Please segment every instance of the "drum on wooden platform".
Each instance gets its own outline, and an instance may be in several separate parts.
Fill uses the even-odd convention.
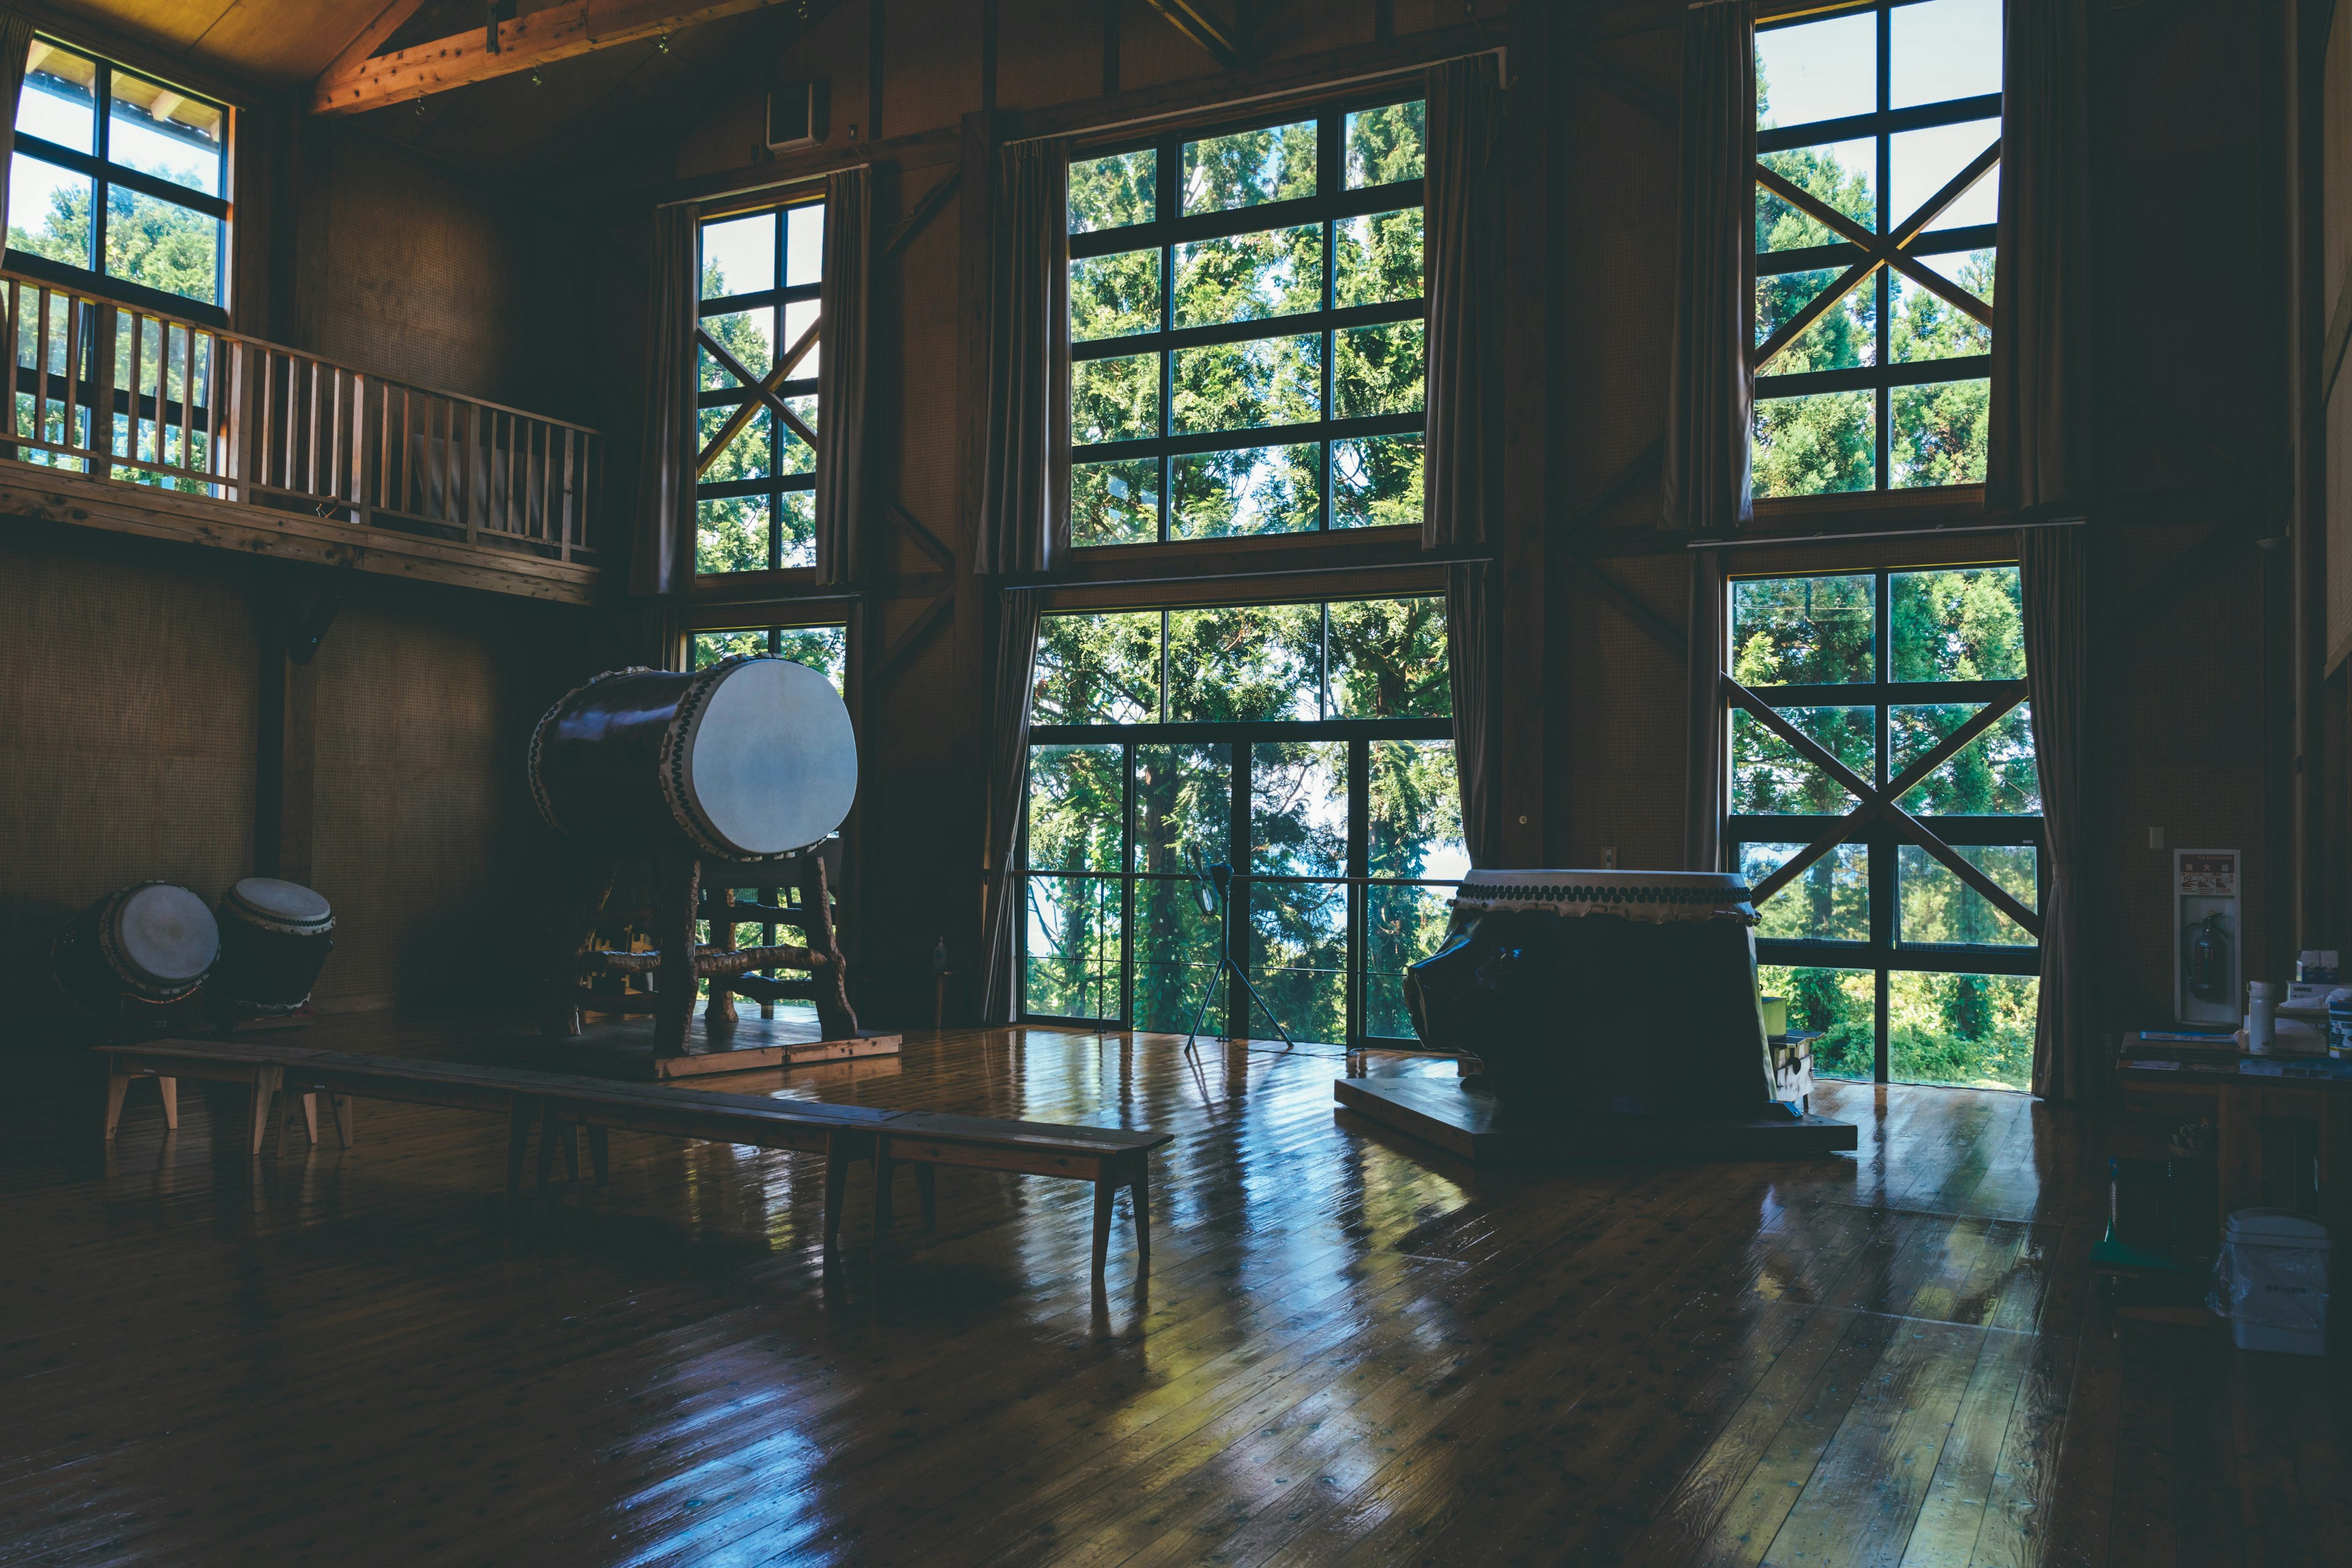
[[[53,947],[53,968],[58,984],[68,994],[102,1015],[115,1013],[125,1000],[161,1005],[184,999],[201,986],[219,952],[220,942],[216,920],[199,897],[183,886],[150,881],[119,889],[83,910],[61,931]]]
[[[707,855],[738,861],[794,855],[832,835],[854,803],[857,778],[856,746],[845,704],[824,675],[791,661],[751,655],[689,674],[635,668],[605,673],[567,695],[541,718],[530,742],[529,780],[540,814],[556,830],[631,846],[681,838]]]
[[[333,942],[334,915],[328,900],[311,889],[289,880],[256,877],[238,881],[219,901],[220,953],[207,984],[210,997],[234,1010],[260,1015],[291,1014],[306,1005]]]

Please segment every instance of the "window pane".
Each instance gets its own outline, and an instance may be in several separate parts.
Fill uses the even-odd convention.
[[[1450,688],[1445,636],[1445,604],[1438,597],[1333,602],[1329,606],[1330,716],[1349,718],[1442,717],[1450,715]]]
[[[1263,339],[1182,350],[1175,353],[1172,430],[1177,433],[1202,434],[1308,423],[1319,416],[1322,339],[1318,335]]]
[[[1070,263],[1069,291],[1070,333],[1073,342],[1158,331],[1160,321],[1160,250],[1154,248],[1076,260]]]
[[[1895,973],[1889,976],[1889,1074],[1891,1080],[2021,1090],[2030,1089],[2039,982],[2035,976]]]
[[[1334,229],[1334,304],[1340,308],[1418,299],[1424,293],[1423,265],[1423,208],[1415,207],[1335,220]]]
[[[775,362],[775,315],[772,309],[764,307],[701,319],[700,328],[756,379],[764,377]],[[730,390],[745,384],[736,374],[726,367],[725,361],[706,347],[697,345],[703,390]]]
[[[1321,606],[1310,604],[1234,606],[1169,613],[1169,721],[1177,722],[1281,719],[1312,721],[1318,717],[1321,678]]]
[[[1890,290],[1889,345],[1891,361],[1900,363],[1990,353],[1990,328],[1937,291],[1895,269],[1889,271]],[[1921,262],[1990,305],[1992,301],[1994,252],[1987,250],[1927,258]]]
[[[778,430],[778,472],[782,475],[814,474],[815,455],[813,447],[795,431],[780,420],[775,420]],[[786,407],[814,434],[818,429],[818,400],[814,395],[784,399]]]
[[[698,500],[697,508],[697,572],[719,573],[767,570],[769,563],[768,497],[756,497]]]
[[[697,670],[706,668],[728,658],[750,655],[765,655],[768,651],[769,633],[762,628],[695,633],[692,637],[691,668]]]
[[[1314,311],[1322,306],[1322,226],[1318,224],[1180,244],[1174,247],[1174,303],[1176,325],[1181,328],[1221,324]]]
[[[825,205],[820,201],[789,207],[783,215],[787,226],[785,240],[786,287],[796,287],[818,283],[822,281]]]
[[[1312,531],[1318,525],[1320,447],[1308,444],[1280,447],[1258,447],[1181,457],[1171,459],[1171,539],[1190,539]]]
[[[1134,1028],[1181,1033],[1190,1028],[1197,1013],[1204,1031],[1223,1033],[1226,1016],[1223,984],[1214,982],[1223,937],[1218,917],[1200,910],[1192,879],[1141,878],[1134,883],[1135,953],[1131,1020]]]
[[[1877,361],[1876,330],[1878,276],[1874,270],[1839,298],[1759,369],[1765,374],[1778,375],[1874,365]],[[1758,344],[1769,341],[1765,312],[1769,308],[1772,332],[1801,313],[1812,296],[1799,299],[1777,287],[1779,279],[1758,279]],[[1831,273],[1832,283],[1843,274]],[[1810,278],[1819,274],[1801,274],[1794,277]]]
[[[1865,942],[1870,940],[1869,855],[1867,846],[1843,842],[1811,863],[1796,878],[1758,906],[1757,939]],[[1805,846],[1792,843],[1749,843],[1739,846],[1739,870],[1752,889]]]
[[[1367,869],[1370,876],[1406,879],[1459,879],[1470,868],[1462,834],[1454,744],[1449,741],[1374,741],[1369,746]]]
[[[1333,418],[1347,418],[1420,412],[1424,407],[1424,323],[1414,320],[1341,330],[1334,333]]]
[[[767,291],[775,288],[776,237],[777,213],[770,212],[706,224],[701,228],[702,268],[700,298],[707,300],[738,294]]]
[[[809,328],[819,321],[821,306],[817,300],[787,302],[782,309],[782,328],[779,342],[782,352],[789,356]],[[811,381],[819,375],[822,355],[821,335],[794,364],[790,373],[793,381]]]
[[[1345,742],[1258,742],[1252,747],[1251,808],[1252,836],[1250,871],[1265,875],[1311,877],[1345,875],[1347,868],[1348,807],[1348,747]]]
[[[1250,883],[1251,978],[1275,1015],[1296,1040],[1343,1043],[1346,1037],[1347,888],[1339,882],[1285,883],[1260,880]],[[1263,1013],[1254,1010],[1246,1030],[1254,1038],[1272,1035]]]
[[[1074,234],[1124,226],[1151,221],[1155,212],[1157,155],[1154,149],[1149,147],[1095,159],[1073,162],[1069,167],[1069,232]]]
[[[1231,745],[1144,744],[1135,747],[1135,836],[1131,868],[1138,872],[1187,875],[1218,863],[1230,863],[1231,788]]]
[[[1857,803],[1843,785],[1745,709],[1732,711],[1732,812],[1759,815],[1822,815],[1844,813]],[[1866,782],[1874,777],[1875,745],[1875,710],[1865,708],[1781,708],[1777,712]]]
[[[1424,170],[1425,100],[1417,100],[1350,112],[1345,117],[1346,187],[1352,189],[1423,178]]]
[[[81,153],[96,153],[95,88],[97,68],[94,61],[37,37],[31,44],[16,119],[16,129]]]
[[[19,153],[12,157],[7,214],[9,247],[77,268],[90,268],[95,182]],[[53,326],[63,305],[53,304]]]
[[[1027,921],[1024,1006],[1031,1014],[1113,1019],[1119,1012],[1119,973],[1123,956],[1120,882],[1115,878],[1026,877]]]
[[[1867,232],[1878,227],[1874,178],[1876,142],[1868,139],[1764,153],[1759,160],[1762,165]],[[1850,242],[1845,236],[1759,184],[1757,189],[1755,213],[1757,248],[1759,253]]]
[[[1413,435],[1342,438],[1331,443],[1331,527],[1338,528],[1374,526],[1420,526],[1423,517],[1423,437]]]
[[[1821,293],[1844,276],[1843,268],[1822,268],[1786,273],[1759,272],[1755,281],[1754,342],[1759,348],[1811,303]],[[1867,277],[1831,310],[1834,314],[1846,314],[1857,308],[1874,314],[1874,285]],[[1874,340],[1866,351],[1858,343],[1853,352],[1856,357],[1846,363],[1860,363],[1862,353],[1874,351]]]
[[[1361,1033],[1376,1037],[1413,1038],[1415,1033],[1404,995],[1403,970],[1434,952],[1444,940],[1449,923],[1451,889],[1374,884],[1366,889],[1365,973],[1366,1013]]]
[[[740,479],[769,477],[772,460],[772,416],[762,411],[747,421],[713,458],[711,466],[698,476],[703,484],[719,484]],[[701,444],[706,447],[721,434],[735,411],[726,406],[701,409],[698,417]]]
[[[1982,483],[1985,478],[1989,432],[1989,380],[1979,379],[1923,385],[1891,389],[1890,454],[1893,488],[1915,488]]]
[[[1122,826],[1122,748],[1117,744],[1086,745],[1044,745],[1032,747],[1029,757],[1026,831],[1026,866],[1033,870],[1117,872],[1124,858]]]
[[[1901,798],[1905,811],[1922,816],[2037,816],[2042,806],[2028,704],[2019,704]],[[1889,710],[1891,771],[1896,771],[1959,727],[1976,709],[1975,705],[1893,706]]]
[[[777,498],[776,506],[779,528],[779,552],[776,564],[781,568],[812,567],[815,564],[814,489],[784,491]]]
[[[2034,946],[2037,939],[2002,912],[1946,865],[1917,845],[1899,846],[1897,944],[1908,947],[1965,945]],[[2001,889],[2029,910],[2037,908],[2036,848],[2032,846],[1956,846],[1961,859],[1983,872]]]
[[[1732,674],[1746,686],[1870,682],[1874,677],[1876,621],[1874,578],[1869,574],[1741,580],[1732,584]]]
[[[1184,143],[1181,157],[1183,193],[1181,211],[1186,215],[1243,207],[1277,200],[1310,197],[1317,194],[1317,123],[1312,120]]]
[[[1820,1078],[1870,1081],[1874,1072],[1875,976],[1873,971],[1759,964],[1759,982],[1763,993],[1786,999],[1790,1033],[1817,1036],[1812,1044],[1812,1070]]]
[[[1758,127],[1806,125],[1824,120],[1870,112],[1876,108],[1876,16],[1867,14],[1781,27],[1759,28],[1756,34]]]
[[[2000,0],[1927,0],[1894,8],[1890,34],[1890,107],[1897,109],[2001,91],[2003,21]]]
[[[223,195],[225,115],[220,108],[118,68],[111,77],[108,161],[150,174],[170,182],[216,197]]]
[[[1160,612],[1046,616],[1041,618],[1032,721],[1037,725],[1150,722],[1160,718]]]
[[[1155,353],[1073,363],[1071,369],[1071,433],[1073,443],[1077,446],[1154,437],[1160,433],[1160,359]]]
[[[1160,460],[1155,457],[1098,463],[1073,463],[1070,503],[1073,546],[1092,546],[1153,542],[1157,539]]]
[[[1758,396],[1753,418],[1751,453],[1754,495],[1757,499],[1869,490],[1875,486],[1874,396],[1870,391],[1858,391],[1779,398]]]
[[[1890,574],[1890,647],[1894,680],[2015,679],[2027,674],[2022,637],[2021,577],[2016,565],[1948,568]]]
[[[846,645],[846,627],[842,626],[782,627],[774,633],[776,656],[799,663],[825,676],[838,692],[845,690]]]
[[[1993,119],[1895,133],[1889,138],[1889,210],[1899,231],[1909,227],[1917,210],[2000,137],[2000,120]],[[2000,169],[1997,163],[1931,222],[1931,230],[1996,223]]]

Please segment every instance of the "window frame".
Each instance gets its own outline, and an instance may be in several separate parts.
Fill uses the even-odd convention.
[[[1991,119],[2004,121],[2002,91],[1892,109],[1892,13],[1927,0],[1846,0],[1841,4],[1783,5],[1764,9],[1752,22],[1752,35],[1862,15],[1876,15],[1874,109],[1859,114],[1755,131],[1755,154],[1759,177],[1768,154],[1867,137],[1874,142],[1874,227],[1868,237],[1850,236],[1829,244],[1781,251],[1752,251],[1753,279],[1870,263],[1867,274],[1844,288],[1831,284],[1767,342],[1756,342],[1754,289],[1746,300],[1746,337],[1751,409],[1773,400],[1852,391],[1872,392],[1874,485],[1866,489],[1755,498],[1758,504],[1780,509],[1868,499],[1879,503],[1981,492],[1981,479],[1953,485],[1895,486],[1892,483],[1893,397],[1897,388],[1990,379],[1992,353],[1895,363],[1890,358],[1893,273],[1901,268],[1913,282],[1991,329],[1993,308],[1927,264],[1914,271],[1900,263],[1983,250],[1993,250],[1996,280],[2000,272],[1997,223],[1937,230],[1935,219],[1999,164],[2003,134],[1997,132],[1986,167],[1957,190],[1958,175],[1915,214],[1892,212],[1891,137],[1903,132]],[[1768,375],[1765,364],[1858,289],[1874,291],[1874,364],[1842,369]],[[1773,193],[1836,234],[1852,226],[1841,215],[1786,189]],[[1769,188],[1760,177],[1751,184],[1751,199],[1760,204]]]
[[[1410,300],[1342,308],[1334,306],[1337,251],[1334,226],[1341,220],[1413,208],[1425,212],[1425,178],[1351,188],[1345,184],[1346,121],[1349,114],[1425,100],[1425,89],[1392,82],[1359,94],[1299,105],[1288,110],[1079,143],[1067,155],[1071,165],[1150,148],[1155,154],[1154,216],[1146,223],[1067,234],[1068,263],[1151,248],[1160,254],[1160,326],[1152,331],[1076,342],[1065,285],[1058,451],[1066,508],[1073,470],[1084,463],[1157,458],[1160,472],[1155,533],[1149,539],[1074,546],[1089,552],[1172,545],[1213,548],[1244,540],[1381,534],[1380,525],[1332,526],[1331,444],[1354,437],[1423,434],[1427,424],[1427,407],[1412,414],[1332,418],[1334,333],[1356,327],[1427,321],[1426,271],[1422,294]],[[1180,329],[1175,326],[1175,247],[1188,242],[1247,235],[1317,223],[1323,233],[1320,306],[1316,311]],[[1317,421],[1186,436],[1174,433],[1174,361],[1182,349],[1311,335],[1321,342]],[[1181,538],[1173,534],[1172,459],[1199,454],[1309,444],[1318,447],[1318,498],[1314,529]],[[1184,144],[1307,121],[1317,125],[1317,195],[1186,216],[1181,211]],[[1160,432],[1154,437],[1080,446],[1074,438],[1071,391],[1078,363],[1147,354],[1159,356]]]
[[[1460,879],[1373,876],[1370,870],[1370,747],[1380,741],[1454,741],[1453,717],[1169,721],[1167,670],[1171,616],[1188,608],[1227,606],[1183,605],[1048,611],[1048,616],[1156,614],[1160,616],[1160,717],[1152,721],[1096,724],[1032,724],[1024,763],[1020,826],[1013,863],[1024,885],[1015,942],[1015,1009],[1022,1022],[1122,1031],[1134,1028],[1136,886],[1147,882],[1192,882],[1192,874],[1137,869],[1136,751],[1139,746],[1176,744],[1228,746],[1227,854],[1251,843],[1254,749],[1259,743],[1343,742],[1348,744],[1346,872],[1324,877],[1253,873],[1246,850],[1238,856],[1225,908],[1228,938],[1245,972],[1255,963],[1249,889],[1257,882],[1346,888],[1345,1043],[1349,1047],[1412,1046],[1410,1038],[1367,1034],[1369,889],[1375,887],[1459,888]],[[1028,1004],[1029,882],[1034,879],[1117,883],[1120,933],[1117,1012],[1103,1016],[1033,1012]],[[1030,757],[1042,747],[1115,746],[1121,752],[1120,857],[1117,872],[1031,867],[1029,857]],[[1223,1012],[1213,1006],[1202,1017],[1203,1029],[1223,1036],[1232,1024],[1248,1029],[1253,1007],[1247,989],[1227,975]],[[1320,604],[1324,631],[1318,715],[1328,713],[1330,705],[1329,605],[1355,601],[1346,596],[1251,603]],[[1400,591],[1370,598],[1443,598],[1439,593]]]
[[[694,273],[698,301],[688,371],[695,384],[696,442],[694,496],[698,517],[703,500],[764,497],[768,502],[767,565],[737,572],[709,571],[700,565],[698,550],[694,575],[697,584],[736,584],[757,581],[813,579],[821,542],[813,540],[811,564],[782,565],[782,496],[806,490],[814,500],[823,447],[807,440],[812,456],[806,474],[781,475],[773,472],[786,440],[805,438],[786,428],[772,405],[753,416],[770,420],[770,475],[761,479],[704,482],[700,475],[707,464],[701,440],[701,418],[706,410],[769,402],[755,383],[708,389],[701,385],[701,365],[708,335],[704,323],[713,318],[763,309],[773,312],[776,356],[782,359],[792,345],[782,339],[784,312],[792,303],[817,301],[815,352],[823,349],[823,262],[821,247],[818,279],[811,284],[786,284],[790,211],[826,204],[823,185],[772,198],[765,194],[753,205],[717,207],[696,214]],[[768,214],[775,216],[774,288],[701,299],[704,261],[703,237],[709,226]],[[774,401],[819,396],[820,377],[794,375],[772,387]],[[709,455],[714,462],[724,447]]]
[[[1874,973],[1873,1083],[1888,1084],[1890,1077],[1889,977],[1903,973],[2039,976],[2042,939],[2027,943],[1906,944],[1900,938],[1900,848],[1916,843],[1883,816],[1873,817],[1842,842],[1864,844],[1867,851],[1868,935],[1863,942],[1756,937],[1759,965]],[[1891,778],[1890,714],[1892,708],[2005,702],[2017,680],[1900,681],[1893,679],[1891,579],[1908,573],[2014,567],[2013,562],[1997,560],[1738,572],[1725,580],[1727,634],[1734,627],[1735,590],[1739,583],[1867,576],[1874,578],[1874,679],[1867,682],[1753,685],[1744,689],[1775,708],[1832,707],[1873,710],[1875,761],[1868,782],[1884,790]],[[1725,755],[1722,864],[1738,874],[1747,845],[1809,845],[1848,812],[1816,815],[1742,813],[1733,810],[1738,763],[1730,737],[1734,702],[1724,706]],[[2047,910],[2052,870],[2043,816],[1911,815],[1947,845],[1956,847],[2032,846],[2035,850],[2035,910]]]
[[[90,267],[77,267],[10,247],[0,248],[0,264],[26,276],[210,326],[226,328],[233,286],[236,107],[224,100],[175,84],[152,72],[118,62],[101,52],[51,33],[36,32],[35,40],[95,65],[92,92],[94,154],[68,148],[20,129],[15,130],[12,151],[92,180]],[[215,196],[109,160],[112,131],[112,80],[118,72],[220,110],[224,130],[219,153],[221,196]],[[119,187],[197,212],[216,221],[215,261],[216,286],[215,300],[200,300],[106,272],[104,265],[111,186]]]

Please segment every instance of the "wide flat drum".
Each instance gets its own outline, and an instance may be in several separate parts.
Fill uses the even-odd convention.
[[[126,1000],[162,1005],[179,1001],[198,989],[220,952],[219,930],[212,913],[192,890],[168,883],[152,882],[119,889],[86,908],[61,931],[52,950],[57,983],[72,997],[97,1011],[111,1014]]]
[[[791,856],[821,841],[836,829],[855,801],[857,775],[855,736],[845,703],[824,675],[789,660],[750,656],[691,674],[632,668],[601,675],[551,707],[532,734],[529,780],[541,814],[558,831],[600,837],[621,846],[680,837],[705,854],[735,861]]]

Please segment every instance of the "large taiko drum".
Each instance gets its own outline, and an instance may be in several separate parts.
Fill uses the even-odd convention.
[[[259,1015],[285,1015],[305,1006],[333,943],[334,915],[327,899],[306,886],[278,879],[249,878],[237,882],[219,902],[220,954],[207,984],[209,997],[234,1011]]]
[[[856,746],[846,708],[828,679],[806,667],[774,658],[747,656],[691,674],[634,668],[605,673],[567,695],[543,716],[531,736],[529,781],[540,814],[559,831],[630,846],[682,838],[702,853],[735,861],[793,855],[820,842],[837,828],[854,802],[857,779]]]
[[[1405,989],[1415,1028],[1425,1043],[1478,1058],[1481,1068],[1467,1086],[1575,1113],[1755,1117],[1773,1101],[1774,1081],[1757,990],[1751,897],[1743,879],[1730,874],[1547,869],[1473,871],[1458,890],[1445,938],[1435,953],[1407,969]]]
[[[184,887],[152,881],[117,889],[83,910],[62,931],[53,945],[53,971],[62,991],[97,1012],[113,1015],[125,1001],[159,1005],[181,1001],[204,984],[220,948],[215,919],[199,897]]]

